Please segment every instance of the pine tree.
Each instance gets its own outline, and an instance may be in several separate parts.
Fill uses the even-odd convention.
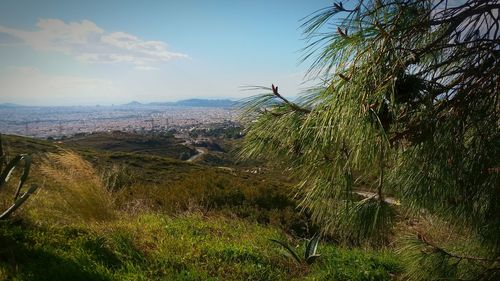
[[[246,100],[243,107],[247,128],[242,155],[246,157],[259,157],[277,161],[301,181],[297,188],[297,195],[302,201],[302,207],[311,211],[312,218],[322,226],[323,231],[353,243],[386,244],[404,216],[420,221],[430,217],[436,229],[459,229],[458,236],[465,242],[448,250],[449,243],[439,244],[438,234],[432,235],[417,228],[401,248],[401,253],[409,259],[408,272],[411,279],[445,278],[494,280],[500,276],[500,125],[499,118],[500,2],[492,0],[359,0],[335,5],[320,10],[305,19],[303,26],[306,41],[303,60],[311,63],[309,75],[324,82],[292,101],[283,96],[277,86],[259,88],[268,92]]]

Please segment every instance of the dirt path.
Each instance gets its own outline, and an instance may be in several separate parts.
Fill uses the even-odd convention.
[[[186,162],[192,162],[196,160],[204,154],[207,153],[206,149],[202,148],[195,147],[195,148],[198,153],[199,154],[193,155],[193,156],[186,160]]]
[[[366,198],[372,198],[370,197],[378,198],[378,194],[372,192],[364,191],[353,191],[357,194],[362,196]],[[390,197],[384,197],[384,201],[389,204],[394,205],[398,205],[400,204],[398,200],[396,198]]]

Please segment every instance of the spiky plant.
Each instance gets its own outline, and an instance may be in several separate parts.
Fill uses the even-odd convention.
[[[293,249],[293,247],[286,243],[275,239],[270,239],[270,241],[279,245],[288,252],[286,253],[298,263],[301,264],[306,264],[310,265],[320,257],[320,254],[317,254],[317,248],[320,241],[320,235],[316,235],[309,239],[304,240],[304,251],[302,256]]]
[[[246,100],[243,107],[248,127],[242,155],[279,161],[280,165],[302,179],[298,191],[303,207],[311,210],[313,219],[324,227],[325,232],[343,235],[349,240],[357,243],[375,236],[375,243],[386,242],[395,218],[393,207],[384,199],[390,194],[401,200],[401,207],[417,217],[422,211],[431,213],[459,226],[469,228],[477,234],[483,246],[488,248],[484,258],[497,261],[500,254],[500,195],[499,185],[500,134],[498,93],[500,89],[500,48],[499,41],[500,3],[496,0],[471,0],[457,1],[435,0],[359,0],[341,3],[322,9],[305,19],[303,27],[308,44],[305,49],[304,61],[312,61],[309,74],[324,81],[293,102],[283,96],[276,86],[258,88],[269,92]],[[355,193],[360,189],[373,193],[369,200],[361,200]],[[485,269],[490,274],[499,270],[498,265]],[[457,269],[466,260],[458,261]]]
[[[3,149],[2,137],[0,134],[0,190],[4,187],[10,179],[13,172],[23,161],[24,163],[23,171],[16,188],[15,193],[13,197],[13,201],[12,205],[5,210],[0,214],[0,220],[6,219],[26,201],[33,192],[37,189],[37,185],[34,184],[29,187],[25,192],[21,194],[22,187],[23,187],[28,177],[31,165],[31,156],[26,154],[22,154],[15,156],[12,160],[8,161]]]

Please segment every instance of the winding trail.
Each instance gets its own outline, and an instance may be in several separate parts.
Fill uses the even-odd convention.
[[[195,148],[198,153],[199,154],[194,155],[185,161],[188,162],[192,162],[196,160],[202,156],[202,155],[207,153],[207,151],[206,150],[201,148],[195,147]]]
[[[187,158],[186,162],[194,162],[209,151],[206,148],[194,147],[198,153],[192,156],[188,159]],[[355,193],[366,198],[378,198],[378,194],[373,192],[365,191],[354,191],[354,193]],[[384,201],[389,204],[392,205],[400,205],[400,201],[393,197],[384,197]],[[226,167],[217,167],[221,169],[226,169],[231,171],[234,172],[234,169]],[[189,146],[187,140],[184,144],[185,146]]]
[[[362,196],[366,198],[378,198],[378,194],[373,192],[363,191],[354,191],[354,193],[355,193]],[[399,200],[393,197],[385,197],[384,195],[384,201],[389,204],[392,205],[400,205]]]

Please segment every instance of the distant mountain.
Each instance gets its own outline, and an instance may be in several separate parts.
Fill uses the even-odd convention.
[[[157,106],[176,106],[176,102],[151,102],[153,103],[149,103],[146,105]]]
[[[132,102],[125,104],[122,105],[125,106],[140,106],[145,105],[141,103],[136,101],[132,101]]]
[[[232,100],[226,99],[185,99],[187,100],[182,100],[175,102],[154,102],[145,104],[135,101],[122,105],[124,106],[174,106],[197,107],[219,107],[228,108],[236,106],[237,102]]]
[[[20,105],[12,103],[1,103],[0,106],[0,108],[7,108],[22,107],[22,105]]]
[[[177,107],[178,106],[182,106],[201,107],[232,107],[236,106],[236,102],[228,99],[185,99],[187,100],[183,100],[176,102]]]

